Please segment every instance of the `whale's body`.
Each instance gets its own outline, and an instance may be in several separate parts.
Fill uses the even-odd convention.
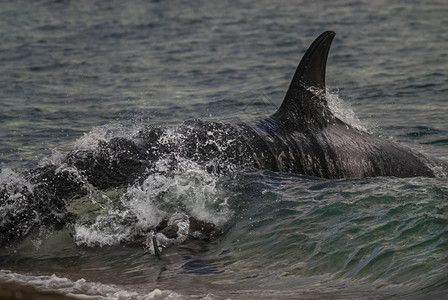
[[[446,170],[446,164],[427,158],[412,150],[357,129],[335,117],[328,107],[325,88],[325,73],[327,59],[331,43],[335,35],[331,30],[322,34],[312,43],[299,64],[282,104],[277,112],[267,118],[253,124],[240,123],[232,124],[194,120],[185,122],[175,130],[181,138],[168,140],[163,128],[150,128],[143,132],[135,140],[117,139],[103,145],[104,149],[95,153],[72,153],[67,160],[85,173],[96,185],[104,188],[118,184],[126,184],[137,178],[142,170],[151,169],[151,162],[174,151],[179,155],[203,163],[216,161],[260,169],[301,174],[331,179],[342,178],[385,176],[408,177],[424,176],[435,177],[433,169],[437,166]],[[121,156],[120,152],[124,153],[123,162],[109,163],[110,152],[114,154],[114,159]],[[107,166],[115,165],[116,169],[108,168],[109,175],[101,171]]]
[[[285,97],[278,111],[266,118],[252,124],[240,123],[232,124],[194,120],[185,122],[175,129],[148,126],[133,137],[115,138],[108,141],[99,141],[96,149],[77,149],[68,154],[59,165],[48,165],[31,170],[25,176],[34,186],[32,191],[25,186],[14,189],[0,186],[0,200],[5,203],[12,193],[19,193],[29,207],[21,213],[13,212],[0,229],[0,240],[10,240],[27,233],[38,215],[40,224],[61,224],[65,222],[60,216],[66,204],[74,197],[87,194],[92,186],[98,189],[128,186],[150,174],[158,160],[169,158],[172,164],[183,158],[202,164],[211,172],[231,166],[238,166],[282,172],[289,172],[331,179],[384,176],[407,177],[436,177],[435,169],[441,174],[448,174],[446,163],[431,159],[409,149],[355,128],[334,116],[328,107],[325,88],[325,73],[328,54],[335,32],[327,31],[320,35],[308,49],[297,68]],[[31,226],[20,226],[25,223]]]

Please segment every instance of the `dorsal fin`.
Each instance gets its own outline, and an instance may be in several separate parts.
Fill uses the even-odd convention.
[[[325,87],[325,77],[326,63],[332,40],[336,34],[332,31],[326,31],[319,36],[310,46],[300,62],[297,68],[282,104],[276,113],[271,117],[276,119],[289,129],[295,129],[299,130],[312,125],[316,125],[320,127],[326,126],[334,118],[327,105]]]

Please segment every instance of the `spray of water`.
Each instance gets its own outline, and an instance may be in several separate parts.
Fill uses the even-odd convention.
[[[117,202],[104,212],[96,216],[93,222],[80,219],[75,226],[74,238],[77,244],[81,244],[89,246],[100,246],[116,244],[125,241],[132,240],[135,236],[147,233],[164,219],[172,216],[177,213],[183,213],[198,220],[222,226],[231,218],[232,212],[228,205],[228,191],[221,187],[221,176],[207,171],[205,167],[195,162],[176,155],[158,160],[153,171],[141,182],[128,187]],[[92,201],[98,201],[93,196]]]
[[[366,124],[363,124],[358,118],[355,113],[351,108],[349,103],[340,98],[338,91],[335,91],[327,89],[326,95],[327,97],[327,102],[330,109],[334,116],[338,118],[344,122],[359,130],[368,132],[370,130],[366,126]]]

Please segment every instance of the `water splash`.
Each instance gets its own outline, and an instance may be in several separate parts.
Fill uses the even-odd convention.
[[[212,223],[218,226],[222,226],[233,216],[228,204],[229,194],[221,186],[221,176],[209,172],[202,166],[192,161],[178,157],[176,166],[172,170],[172,159],[168,158],[158,161],[155,168],[155,172],[151,173],[141,184],[137,183],[127,188],[116,205],[112,205],[105,215],[97,215],[93,223],[82,220],[76,224],[74,237],[77,244],[83,244],[89,246],[100,246],[117,244],[121,242],[131,240],[137,235],[147,233],[164,219],[178,213],[184,213],[201,221]]]
[[[182,295],[173,291],[156,289],[146,294],[141,294],[134,291],[130,291],[115,285],[110,285],[97,282],[90,282],[82,278],[74,281],[65,277],[60,277],[56,275],[36,276],[37,275],[20,274],[5,270],[0,270],[0,278],[1,282],[10,283],[17,283],[25,285],[31,285],[39,290],[46,291],[56,291],[70,296],[79,297],[83,299],[129,299],[140,300],[163,299],[184,299],[186,298]]]
[[[88,133],[84,133],[84,135],[75,142],[74,149],[80,151],[84,151],[93,150],[97,149],[100,141],[109,142],[111,139],[121,137],[127,138],[136,136],[144,126],[140,123],[125,124],[121,123],[110,123],[101,126],[93,127]]]
[[[369,132],[369,129],[366,124],[360,121],[350,106],[350,104],[339,97],[338,91],[332,90],[327,89],[326,94],[327,98],[327,102],[330,109],[334,116],[338,118],[344,122],[361,131]]]
[[[29,196],[33,194],[34,190],[34,185],[32,184],[21,175],[8,168],[3,168],[0,173],[0,233],[6,233],[20,236],[25,234],[30,230],[33,225],[39,221],[39,213],[34,210],[30,211],[28,206],[32,205],[31,200]]]

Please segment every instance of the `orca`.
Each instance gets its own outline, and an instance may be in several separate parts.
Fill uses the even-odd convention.
[[[37,212],[42,223],[64,224],[66,220],[61,219],[65,205],[75,197],[86,195],[92,186],[98,189],[128,186],[143,179],[154,170],[154,166],[161,158],[168,159],[173,169],[179,160],[184,158],[202,165],[210,172],[223,172],[232,171],[234,166],[300,174],[330,179],[371,177],[380,176],[409,177],[435,177],[448,175],[448,165],[444,162],[429,158],[408,148],[360,130],[344,122],[333,114],[328,105],[325,81],[327,59],[335,33],[328,30],[316,38],[304,55],[297,68],[281,105],[272,115],[253,123],[240,123],[231,124],[219,122],[195,120],[186,121],[174,129],[148,125],[133,136],[113,138],[107,141],[99,141],[95,149],[76,149],[66,155],[59,165],[45,165],[29,171],[25,177],[35,186],[31,192],[25,185],[14,190],[0,186],[0,200],[8,199],[12,193],[19,193],[29,204],[29,211],[14,212],[8,225],[0,228],[0,240],[29,232],[29,227],[18,226],[10,223],[32,223]]]
[[[336,117],[329,108],[327,98],[325,82],[326,64],[331,44],[335,36],[334,31],[326,31],[316,38],[304,55],[297,68],[281,105],[278,110],[266,118],[252,124],[243,123],[229,124],[218,122],[195,120],[186,121],[175,130],[176,138],[166,136],[166,129],[151,126],[132,139],[119,138],[113,139],[107,143],[103,142],[95,152],[76,151],[68,155],[67,163],[79,169],[89,182],[101,188],[128,184],[134,181],[158,159],[169,155],[174,152],[179,156],[187,158],[203,164],[213,163],[211,169],[229,164],[281,172],[288,172],[330,179],[384,176],[407,177],[433,177],[447,173],[448,168],[446,163],[432,159],[410,149],[353,127]]]
[[[178,155],[205,164],[213,163],[212,169],[229,164],[281,172],[288,172],[330,179],[384,176],[407,177],[433,177],[448,173],[447,164],[427,157],[410,149],[353,127],[335,116],[329,108],[327,98],[325,82],[326,64],[331,44],[335,36],[334,31],[325,31],[313,42],[298,65],[280,108],[270,116],[252,124],[243,123],[229,124],[218,122],[195,120],[186,121],[175,130],[177,138],[167,138],[165,129],[158,127],[150,127],[140,132],[134,139],[116,138],[107,143],[103,142],[95,152],[76,151],[68,155],[67,162],[77,168],[95,186],[102,188],[128,184],[134,181],[158,159],[174,152]]]

